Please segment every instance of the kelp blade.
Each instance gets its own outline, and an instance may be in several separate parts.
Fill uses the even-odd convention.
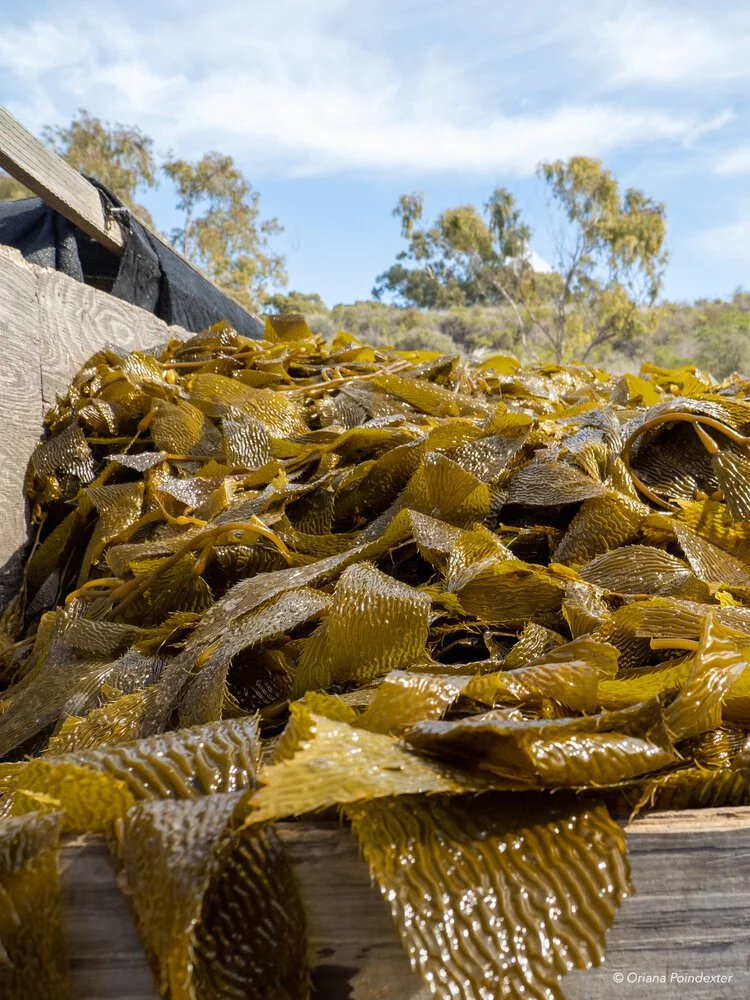
[[[620,902],[631,890],[624,835],[603,806],[565,805],[527,797],[489,794],[470,800],[404,797],[347,807],[347,812],[373,876],[388,902],[412,963],[434,994],[474,1000],[497,996],[563,999],[558,980],[568,971],[602,963],[606,936]]]
[[[39,812],[71,831],[119,830],[119,851],[142,933],[163,987],[174,996],[306,996],[303,921],[290,870],[266,825],[278,819],[349,810],[375,877],[387,892],[416,966],[441,996],[560,996],[559,975],[601,959],[603,935],[627,886],[620,835],[601,802],[662,806],[745,802],[750,703],[750,530],[747,480],[750,382],[737,376],[721,386],[689,368],[616,377],[582,365],[523,365],[504,355],[476,364],[456,356],[369,346],[342,332],[328,345],[299,315],[268,318],[263,342],[248,342],[225,325],[130,356],[110,348],[95,354],[46,418],[49,436],[32,457],[26,482],[36,537],[20,594],[0,621],[0,809],[13,829]],[[431,911],[418,910],[427,883]]]

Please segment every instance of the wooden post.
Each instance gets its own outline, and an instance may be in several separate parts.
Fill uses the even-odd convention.
[[[28,131],[4,108],[0,106],[0,167],[44,200],[49,206],[110,251],[121,254],[127,237],[127,231],[115,218],[104,211],[100,194],[94,186]]]

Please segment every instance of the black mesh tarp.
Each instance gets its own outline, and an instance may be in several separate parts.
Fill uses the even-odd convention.
[[[263,335],[261,322],[216,288],[135,220],[124,214],[129,228],[129,235],[121,258],[102,247],[37,198],[0,202],[0,243],[16,247],[30,262],[61,271],[75,279],[106,289],[116,296],[154,314],[169,324],[175,324],[196,333],[217,321],[226,320],[241,334],[256,339]],[[120,205],[110,193],[100,188],[106,204],[117,209]]]

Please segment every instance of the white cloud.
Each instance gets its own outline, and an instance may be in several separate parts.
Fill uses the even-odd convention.
[[[44,71],[53,70],[75,63],[81,54],[68,49],[66,33],[54,24],[36,21],[23,29],[5,28],[0,36],[0,64],[21,77],[35,76]]]
[[[746,216],[736,221],[708,228],[698,232],[691,237],[690,241],[694,248],[718,258],[735,262],[744,262],[750,260],[750,217]]]
[[[529,174],[540,160],[582,153],[601,156],[623,145],[639,145],[660,139],[679,140],[687,136],[695,124],[690,120],[656,112],[617,110],[604,106],[564,107],[538,115],[506,115],[499,111],[487,120],[470,122],[454,119],[426,104],[415,107],[408,95],[395,88],[341,90],[326,80],[301,88],[290,80],[278,78],[262,87],[253,75],[207,80],[196,95],[189,94],[190,124],[176,140],[188,141],[191,134],[220,135],[236,149],[243,149],[257,160],[285,161],[296,174],[351,168],[482,173],[497,171]],[[177,120],[187,120],[185,105],[174,114]]]
[[[272,3],[219,0],[209,7],[180,3],[173,8],[150,10],[146,20],[133,7],[130,18],[103,4],[94,9],[61,5],[47,21],[38,21],[0,38],[0,64],[22,83],[23,96],[10,106],[33,128],[50,121],[50,94],[55,93],[56,119],[64,121],[80,104],[104,118],[136,123],[155,137],[160,148],[172,147],[189,156],[214,146],[252,163],[253,173],[298,174],[352,170],[529,174],[540,160],[581,153],[600,156],[653,143],[688,143],[722,123],[687,112],[631,103],[556,99],[519,112],[518,79],[506,66],[502,37],[477,60],[462,60],[448,49],[419,45],[395,55],[376,31],[378,22],[393,33],[401,16],[418,37],[419,17],[428,17],[426,6],[395,0],[357,0],[276,0]],[[634,24],[612,21],[600,31],[611,49],[621,45],[621,32],[657,32],[644,48],[667,46],[667,22],[640,17]],[[697,58],[696,28],[684,28],[675,52],[662,54],[661,78],[676,79],[686,58]],[[648,70],[638,52],[627,64],[612,58],[626,80]],[[495,66],[490,90],[473,73],[475,61]],[[443,11],[460,18],[460,6],[443,3]]]
[[[529,262],[534,271],[541,273],[552,273],[554,269],[550,263],[536,251],[532,249],[529,255]]]
[[[742,146],[729,151],[720,158],[716,166],[716,172],[722,174],[742,174],[750,172],[750,146]]]
[[[41,80],[61,71],[81,69],[97,61],[117,60],[137,49],[137,36],[116,10],[102,11],[96,8],[81,10],[78,20],[71,11],[58,13],[57,20],[35,20],[22,27],[4,26],[0,38],[0,65],[23,80],[26,86],[39,84]]]
[[[736,119],[736,114],[728,109],[717,113],[712,117],[701,122],[686,136],[685,144],[691,146],[707,135],[719,131]]]
[[[630,4],[615,16],[601,21],[594,30],[602,47],[601,54],[603,62],[610,67],[611,84],[685,84],[698,88],[710,83],[733,80],[750,76],[750,62],[747,57],[750,40],[750,20],[747,16],[721,15],[728,10],[726,5],[710,9],[710,19],[693,14],[683,6],[657,7]]]

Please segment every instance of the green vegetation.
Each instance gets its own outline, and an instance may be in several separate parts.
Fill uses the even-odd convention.
[[[566,161],[541,163],[538,173],[550,190],[553,213],[560,216],[553,274],[540,273],[531,266],[531,229],[524,223],[512,193],[502,188],[495,189],[481,216],[472,205],[444,210],[431,226],[420,227],[424,207],[421,195],[403,195],[393,214],[399,217],[408,248],[400,253],[394,265],[378,277],[373,293],[378,300],[387,295],[404,304],[424,308],[482,305],[506,306],[519,348],[532,356],[549,354],[556,363],[575,358],[587,361],[592,353],[605,345],[626,350],[641,334],[653,331],[653,311],[667,258],[665,248],[666,224],[664,207],[632,188],[621,195],[617,180],[598,160],[577,156]]]
[[[403,350],[427,348],[476,357],[495,352],[514,354],[523,361],[530,361],[530,355],[518,341],[509,308],[490,306],[459,306],[448,309],[421,310],[367,301],[327,309],[321,302],[310,304],[308,296],[293,292],[271,297],[263,307],[270,312],[302,312],[314,331],[332,336],[342,328],[375,345],[390,345]],[[662,367],[693,365],[721,380],[735,371],[750,372],[750,294],[738,290],[729,302],[700,300],[694,304],[666,304],[653,311],[653,333],[643,331],[623,350],[604,345],[589,354],[589,362],[616,372],[637,371],[643,361],[648,360]]]
[[[154,156],[154,141],[135,126],[105,123],[82,108],[67,127],[45,127],[42,136],[46,143],[77,170],[94,177],[112,191],[134,212],[153,225],[149,212],[137,201],[137,191],[155,187],[157,183],[158,169]]]
[[[667,258],[665,207],[634,188],[622,192],[616,178],[600,161],[584,156],[540,164],[537,176],[549,195],[551,229],[558,234],[550,270],[535,269],[532,233],[509,189],[496,188],[483,207],[463,205],[444,209],[430,222],[421,193],[403,194],[392,214],[399,220],[406,247],[376,279],[371,300],[328,307],[316,293],[274,291],[286,285],[285,258],[274,250],[273,239],[283,228],[277,218],[262,218],[258,194],[230,156],[212,150],[195,161],[156,155],[154,141],[135,126],[104,122],[81,109],[67,127],[45,127],[42,138],[76,168],[102,181],[142,218],[154,225],[138,199],[165,178],[173,187],[181,222],[168,236],[183,253],[246,307],[269,313],[302,312],[313,330],[330,336],[343,328],[373,343],[404,349],[429,348],[475,356],[491,352],[511,352],[524,362],[584,361],[617,371],[636,370],[645,358],[666,367],[691,363],[721,379],[735,370],[750,371],[750,294],[738,290],[730,301],[663,302],[659,298]],[[0,200],[29,196],[21,185],[0,172]]]
[[[744,372],[750,371],[750,294],[740,290],[729,301],[717,300],[700,300],[691,305],[665,305],[660,311],[659,321],[652,343],[642,345],[641,353],[649,352],[655,363],[667,367],[692,363],[709,371],[717,378],[723,378],[735,371]]]
[[[13,178],[3,172],[0,171],[0,201],[5,201],[16,200],[29,197],[31,196],[31,192]]]
[[[183,224],[170,234],[173,243],[215,281],[246,307],[252,308],[261,305],[268,285],[286,284],[284,258],[270,250],[268,239],[284,230],[276,218],[261,220],[258,194],[234,163],[233,157],[210,151],[196,162],[170,158],[163,166],[163,173],[174,183],[179,198],[177,208],[184,213]]]

